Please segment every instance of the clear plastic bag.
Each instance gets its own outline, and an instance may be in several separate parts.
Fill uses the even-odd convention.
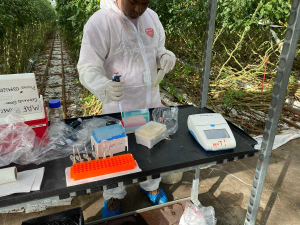
[[[9,115],[4,119],[3,124],[0,124],[0,167],[8,165],[13,162],[16,162],[21,155],[31,151],[34,146],[35,140],[35,133],[32,128],[25,124],[21,118],[16,117],[12,115]]]
[[[186,204],[184,212],[184,213],[181,218],[180,221],[179,225],[215,225],[215,212],[213,207],[212,206],[206,207],[198,207],[193,204],[187,203]]]
[[[58,122],[54,123],[49,126],[38,144],[32,149],[21,155],[15,162],[19,164],[27,164],[31,163],[40,164],[49,161],[69,156],[73,154],[73,145],[77,155],[77,147],[80,153],[85,153],[85,145],[91,153],[90,140],[93,128],[94,129],[102,126],[106,126],[107,122],[119,123],[120,121],[116,119],[106,116],[107,117],[97,118],[95,117],[91,119],[83,120],[81,124],[75,129],[69,126],[62,122]]]
[[[38,146],[20,157],[18,161],[19,164],[25,164],[32,163],[39,164],[56,159],[66,157],[73,154],[73,147],[74,145],[76,150],[78,148],[80,152],[85,153],[84,144],[85,139],[83,135],[67,125],[62,122],[57,122],[50,125],[47,129],[40,141]]]
[[[82,122],[75,130],[82,134],[85,140],[85,145],[87,146],[88,150],[91,150],[91,146],[90,148],[91,142],[90,143],[91,138],[93,129],[97,128],[102,127],[113,124],[119,124],[120,122],[120,120],[107,116],[105,116],[100,118],[94,117],[90,119],[86,119],[82,121]]]
[[[32,163],[39,164],[60,158],[63,158],[73,154],[73,146],[74,146],[77,154],[77,148],[81,153],[85,153],[85,144],[90,150],[90,139],[93,129],[111,124],[116,124],[121,121],[107,116],[100,118],[95,117],[91,119],[83,120],[81,124],[76,129],[76,130],[62,122],[52,123],[47,129],[41,139],[37,138],[33,129],[24,123],[22,119],[11,115],[9,115],[4,121],[2,126],[0,123],[0,166],[6,166],[13,162],[19,164],[27,164]]]
[[[157,108],[153,110],[152,115],[153,121],[160,123],[165,124],[167,128],[167,133],[168,135],[172,135],[176,133],[178,129],[178,107],[176,106],[172,107],[163,107]]]
[[[95,117],[88,119],[83,120],[81,124],[75,129],[88,139],[90,139],[91,135],[92,135],[92,131],[94,128],[103,127],[110,124],[117,124],[121,121],[120,120],[107,116],[99,118]]]

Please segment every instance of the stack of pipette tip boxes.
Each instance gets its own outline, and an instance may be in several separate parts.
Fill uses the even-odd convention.
[[[142,126],[135,131],[136,143],[139,144],[143,145],[149,148],[150,149],[156,144],[166,138],[167,134],[166,124],[162,124],[152,121],[150,121],[150,122]]]
[[[106,151],[106,155],[107,157],[107,153],[110,154],[114,154],[129,150],[128,149],[128,139],[125,132],[124,128],[120,125],[118,124],[114,124],[116,125],[112,125],[93,129],[91,139],[92,150],[95,151],[96,155],[99,157],[103,157],[103,151],[104,153],[108,145],[110,149],[110,153]]]

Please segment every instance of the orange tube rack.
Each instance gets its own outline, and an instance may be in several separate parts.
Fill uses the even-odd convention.
[[[90,162],[86,161],[83,163],[77,163],[71,167],[70,175],[71,179],[76,180],[74,181],[78,180],[109,174],[124,171],[133,169],[137,166],[136,162],[131,154],[125,154],[121,155],[115,156],[112,158],[108,157],[105,159],[102,158],[97,160],[93,160]]]

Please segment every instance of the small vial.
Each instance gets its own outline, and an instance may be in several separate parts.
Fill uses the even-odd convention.
[[[49,114],[49,119],[50,123],[54,123],[57,122],[62,121],[64,120],[63,111],[61,105],[60,100],[56,99],[53,99],[49,101],[49,109],[50,107]]]

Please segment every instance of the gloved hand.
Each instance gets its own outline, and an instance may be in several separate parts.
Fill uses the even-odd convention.
[[[158,73],[158,76],[154,85],[154,87],[155,87],[160,84],[160,83],[163,79],[166,73],[170,72],[174,67],[175,65],[176,60],[175,56],[169,55],[170,54],[165,54],[161,56],[160,62],[161,68]],[[173,52],[172,54],[174,55]]]
[[[107,83],[105,91],[105,94],[110,100],[115,101],[121,101],[123,99],[124,95],[124,88],[123,84],[126,82],[123,80],[119,81],[121,82],[115,82],[111,81]]]
[[[174,67],[175,65],[176,59],[175,57],[168,54],[164,54],[164,56],[163,54],[160,60],[161,69],[163,69],[165,73],[166,74],[170,72]]]

